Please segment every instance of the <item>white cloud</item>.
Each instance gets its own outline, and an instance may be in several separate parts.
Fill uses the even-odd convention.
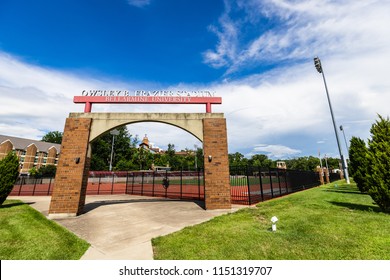
[[[299,150],[294,149],[281,145],[272,145],[262,144],[258,144],[254,146],[253,152],[254,154],[259,153],[263,154],[267,154],[270,158],[284,158],[295,155],[301,153],[301,151]]]
[[[390,39],[386,28],[388,19],[387,15],[390,11],[390,2],[376,1],[356,1],[352,0],[338,1],[327,1],[305,0],[296,1],[278,0],[254,0],[250,1],[240,1],[231,3],[221,16],[219,22],[219,26],[212,26],[211,30],[217,35],[219,41],[214,50],[207,50],[204,54],[205,62],[214,67],[226,66],[227,74],[260,64],[306,59],[315,55],[323,56],[328,55],[345,57],[351,55],[356,55],[370,51],[375,51],[379,48],[385,48],[389,45]],[[250,37],[245,31],[251,28],[259,31]],[[238,12],[244,12],[244,16],[234,19],[231,15]],[[264,30],[263,26],[269,21],[277,23]]]
[[[151,0],[127,0],[128,4],[136,7],[141,8],[146,6],[150,4]]]
[[[219,41],[214,50],[209,50],[204,54],[213,54],[213,60],[204,60],[212,67],[226,67],[226,80],[233,80],[217,86],[217,90],[224,98],[222,108],[228,121],[230,150],[243,149],[250,152],[256,146],[252,143],[280,143],[291,148],[291,135],[302,140],[295,140],[293,149],[308,153],[318,150],[318,144],[324,152],[334,155],[338,153],[323,82],[321,75],[314,70],[313,57],[320,56],[326,77],[337,125],[346,125],[346,134],[368,139],[370,127],[377,117],[377,113],[384,115],[389,115],[388,105],[390,101],[390,81],[387,76],[390,71],[388,60],[390,56],[390,35],[384,26],[390,26],[390,1],[320,1],[254,0],[229,2],[229,6],[221,16],[219,26],[213,26],[213,30],[218,36]],[[228,77],[260,65],[279,64],[286,65],[261,74],[234,80]],[[262,28],[260,18],[276,22],[272,28]],[[244,31],[251,29],[253,33],[248,40]],[[242,13],[239,19],[233,16],[238,11]],[[328,139],[324,143],[317,143],[319,139]],[[230,45],[231,52],[223,51]],[[213,63],[219,61],[225,62],[219,65]],[[225,26],[235,27],[228,30]]]
[[[85,104],[73,104],[73,97],[81,94],[82,90],[97,89],[121,89],[132,90],[154,88],[151,84],[134,82],[130,84],[118,81],[113,81],[103,77],[99,79],[80,74],[76,75],[68,72],[32,65],[5,53],[0,52],[0,134],[40,140],[48,131],[63,131],[65,120],[71,112],[82,112]],[[148,134],[150,140],[164,148],[170,143],[174,143],[177,150],[192,148],[194,144],[200,145],[198,140],[193,136],[173,126],[153,123],[131,124],[128,129],[132,135],[140,134],[141,140],[144,134]],[[204,107],[196,106],[182,106],[174,105],[170,106],[146,105],[103,105],[93,104],[92,112],[122,112],[126,111],[137,112],[167,112],[204,111]]]
[[[70,112],[83,111],[83,105],[77,105],[73,103],[73,96],[80,95],[83,89],[96,89],[117,88],[122,88],[124,83],[106,82],[102,82],[98,80],[52,69],[41,67],[27,63],[5,53],[0,52],[0,95],[1,99],[0,122],[0,133],[2,134],[39,139],[48,131],[57,130],[63,131],[65,119]],[[9,130],[10,126],[14,128]]]
[[[219,41],[215,51],[213,50],[208,50],[203,53],[204,61],[206,64],[210,64],[212,67],[217,68],[228,66],[231,62],[231,60],[235,59],[237,56],[236,46],[238,45],[238,33],[239,33],[237,24],[230,18],[229,14],[231,7],[229,1],[225,0],[225,10],[222,16],[219,18],[220,30],[215,26],[209,26],[209,31],[213,32],[217,36]]]

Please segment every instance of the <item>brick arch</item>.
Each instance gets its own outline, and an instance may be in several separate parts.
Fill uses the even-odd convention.
[[[72,113],[70,116],[80,118],[92,118],[93,120],[90,133],[90,142],[102,134],[114,128],[133,123],[144,122],[157,122],[175,126],[188,132],[201,141],[203,141],[203,126],[202,122],[210,113],[201,114],[189,113]],[[223,118],[223,114],[212,114],[214,118],[219,117]]]
[[[157,123],[164,124],[178,128],[185,131],[190,134],[196,138],[200,141],[203,142],[203,134],[196,134],[192,131],[190,131],[176,124],[170,123],[172,122],[153,120],[132,120],[134,121],[130,121],[124,122],[119,125],[114,126],[104,131],[100,134],[92,138],[90,138],[90,142],[91,142],[103,134],[113,129],[124,126],[124,125],[128,125],[140,123]],[[202,120],[200,120],[200,124],[202,125]]]
[[[65,124],[61,150],[49,212],[50,218],[59,218],[78,215],[82,213],[85,202],[87,184],[91,155],[90,142],[103,133],[117,127],[131,123],[142,122],[160,122],[176,126],[190,133],[203,142],[204,158],[205,204],[205,209],[226,209],[231,207],[227,141],[226,120],[222,113],[193,113],[189,114],[183,113],[71,113]]]

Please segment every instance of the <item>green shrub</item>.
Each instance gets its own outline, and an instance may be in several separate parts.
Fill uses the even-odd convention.
[[[353,178],[357,185],[357,186],[361,192],[367,192],[366,179],[368,164],[367,154],[368,150],[364,141],[357,137],[352,137],[350,142],[349,155],[350,161],[349,166],[349,170],[350,174]]]
[[[56,173],[56,166],[52,164],[48,164],[50,165],[42,166],[38,169],[38,174],[36,174],[40,177],[54,177]]]
[[[31,168],[30,168],[28,172],[29,176],[37,177],[36,176],[38,175],[38,171],[36,167],[35,166]]]
[[[368,192],[373,199],[384,212],[390,213],[390,122],[389,118],[385,119],[379,115],[379,120],[373,125],[370,131],[372,138],[368,143],[368,151],[367,155],[368,163],[368,167],[367,182]]]
[[[19,174],[19,161],[17,156],[12,152],[10,152],[5,158],[0,161],[0,206],[4,202],[12,190],[15,183]]]

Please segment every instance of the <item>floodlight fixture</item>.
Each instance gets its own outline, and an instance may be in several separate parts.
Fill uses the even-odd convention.
[[[322,68],[320,59],[317,57],[315,57],[314,60],[314,64],[316,68],[319,73],[322,73]]]

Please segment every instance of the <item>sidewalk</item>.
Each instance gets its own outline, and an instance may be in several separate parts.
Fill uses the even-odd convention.
[[[153,260],[153,254],[151,242],[152,238],[168,234],[180,230],[185,227],[201,223],[219,215],[233,212],[246,206],[232,205],[232,209],[220,210],[205,210],[197,202],[167,199],[152,197],[121,195],[86,196],[85,213],[77,217],[58,220],[54,220],[91,244],[91,246],[81,259],[86,260],[100,260],[104,259],[119,260]],[[17,199],[21,200],[47,216],[51,197],[45,196],[13,196],[9,199]]]

